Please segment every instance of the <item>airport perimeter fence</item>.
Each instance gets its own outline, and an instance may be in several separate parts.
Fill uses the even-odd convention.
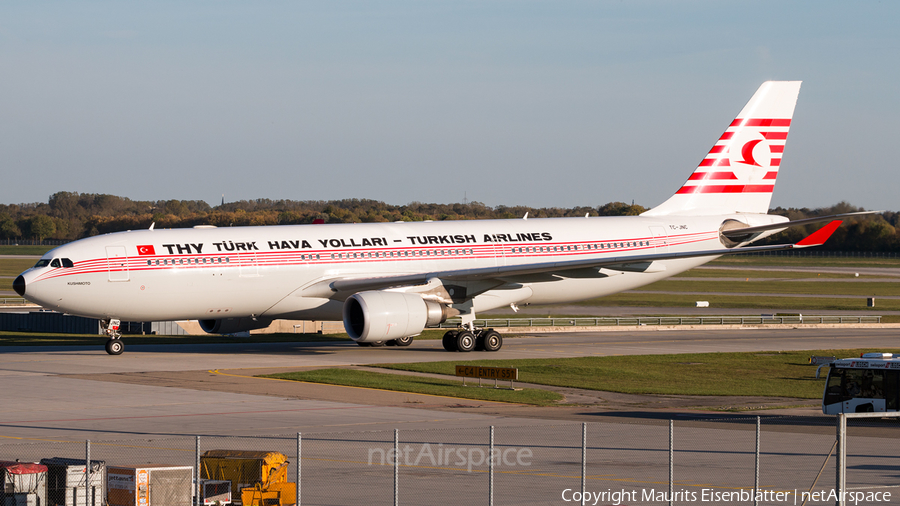
[[[761,251],[741,253],[735,254],[742,256],[777,256],[800,257],[833,258],[887,258],[889,259],[900,258],[900,252],[894,251],[837,251],[817,249],[809,250],[791,250]]]
[[[39,240],[35,239],[0,239],[0,245],[11,246],[57,246],[71,242],[70,240],[50,239]]]
[[[563,504],[762,504],[835,504],[836,463],[836,431],[834,417],[743,417],[705,420],[625,419],[599,422],[505,426],[291,434],[267,436],[197,436],[141,438],[121,440],[56,442],[0,440],[0,460],[38,461],[54,457],[81,459],[82,466],[88,450],[92,461],[102,461],[106,467],[164,465],[181,468],[185,476],[194,476],[204,453],[209,450],[243,450],[279,452],[287,456],[289,481],[300,484],[296,491],[301,504]],[[846,504],[899,504],[900,498],[900,425],[896,419],[849,419],[846,440]],[[163,485],[150,488],[148,506],[159,506]],[[165,506],[187,506],[191,499],[167,500]],[[294,504],[297,498],[289,497],[280,504]],[[95,489],[93,497],[108,498]]]
[[[734,316],[667,316],[663,317],[651,316],[621,317],[539,318],[514,318],[474,319],[473,324],[479,328],[495,327],[493,328],[576,327],[631,326],[671,326],[694,325],[788,325],[811,324],[881,324],[882,315],[837,315],[813,316],[796,314],[788,316],[771,315],[749,316],[740,315]],[[457,328],[462,322],[458,319],[450,319],[438,325],[438,328]]]

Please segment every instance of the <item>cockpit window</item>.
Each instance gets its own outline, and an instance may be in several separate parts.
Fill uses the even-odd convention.
[[[70,259],[66,258],[62,258],[61,261],[63,267],[66,268],[70,268],[74,267],[74,264]]]
[[[53,259],[51,263],[50,264],[51,267],[57,268],[61,267],[61,265],[59,259]]]
[[[48,259],[40,259],[34,266],[34,268],[40,268],[48,266],[50,264],[50,260]]]

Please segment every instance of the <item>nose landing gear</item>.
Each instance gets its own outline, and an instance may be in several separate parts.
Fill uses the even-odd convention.
[[[105,351],[110,355],[121,355],[124,351],[124,345],[121,340],[121,335],[119,331],[120,325],[120,320],[116,319],[105,319],[101,321],[101,326],[106,334],[110,337],[105,344]]]

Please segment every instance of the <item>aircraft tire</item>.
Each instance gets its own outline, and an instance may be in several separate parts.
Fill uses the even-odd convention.
[[[442,339],[442,344],[445,350],[451,352],[457,351],[456,343],[456,339],[458,332],[450,330],[445,333]]]
[[[407,337],[398,338],[394,340],[393,341],[395,346],[405,347],[409,346],[413,343],[414,339],[414,336],[405,336]]]
[[[121,355],[124,351],[124,345],[120,339],[108,339],[105,345],[105,351],[110,355]]]
[[[498,351],[502,346],[503,340],[501,334],[492,329],[490,329],[481,335],[482,344],[482,350],[491,352]]]
[[[464,352],[469,352],[474,350],[476,345],[476,339],[473,333],[466,331],[462,331],[457,334],[456,339],[456,345],[457,351]]]

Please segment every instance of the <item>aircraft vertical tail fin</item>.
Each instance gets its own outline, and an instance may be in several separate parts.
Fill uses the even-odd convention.
[[[686,182],[671,198],[643,214],[648,216],[689,214],[700,215],[727,214],[740,212],[766,214],[769,207],[801,83],[800,81],[770,81],[762,84],[740,113],[729,126]]]

